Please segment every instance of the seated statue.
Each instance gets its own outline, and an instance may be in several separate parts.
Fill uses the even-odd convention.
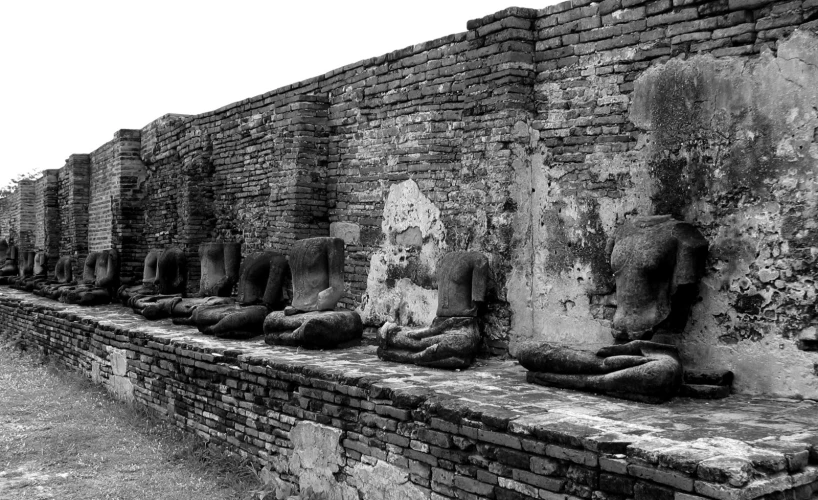
[[[473,361],[481,342],[481,336],[477,317],[479,303],[484,301],[488,274],[488,261],[482,253],[458,251],[445,254],[438,264],[438,285],[439,293],[437,314],[430,327],[409,329],[390,322],[383,325],[378,333],[378,357],[384,360],[430,367],[454,369],[467,368]]]
[[[48,283],[48,255],[44,252],[37,252],[34,257],[33,274],[31,277],[24,280],[20,284],[21,288],[29,292],[33,292],[35,288],[44,283]]]
[[[84,285],[63,293],[60,300],[66,303],[87,306],[108,304],[115,296],[119,281],[119,259],[118,252],[114,249],[109,249],[98,253],[95,264],[93,285]]]
[[[252,254],[244,259],[241,266],[237,300],[233,303],[218,305],[205,305],[197,307],[189,318],[174,318],[174,324],[195,325],[204,335],[214,335],[219,338],[248,339],[262,334],[264,320],[269,312],[276,309],[283,309],[285,305],[283,287],[289,268],[286,257],[271,251]]]
[[[18,249],[16,245],[9,246],[4,239],[1,244],[5,246],[6,251],[4,256],[3,265],[0,269],[0,284],[8,284],[10,278],[17,276],[19,272],[18,265]],[[1,245],[0,249],[2,249]]]
[[[657,333],[673,333],[683,329],[698,293],[698,282],[703,274],[708,244],[699,231],[690,224],[674,220],[667,215],[631,218],[615,231],[606,248],[615,278],[617,308],[613,318],[613,335],[618,345],[602,348],[595,354],[545,342],[529,342],[521,346],[517,356],[521,364],[529,370],[528,381],[540,384],[605,393],[624,398],[655,402],[667,401],[678,392],[683,382],[683,371],[677,349],[669,345],[648,341]]]
[[[146,256],[143,272],[142,285],[131,287],[120,287],[119,294],[121,302],[137,311],[141,311],[145,305],[153,303],[157,300],[166,299],[181,298],[186,294],[187,282],[187,257],[182,249],[175,247],[170,247],[163,251],[153,250]]]
[[[266,343],[273,345],[288,345],[322,349],[336,347],[340,344],[361,337],[363,332],[363,324],[357,312],[335,308],[343,294],[344,284],[344,242],[341,238],[320,237],[296,241],[289,253],[289,260],[293,282],[293,304],[282,311],[273,311],[266,317],[263,327]]]
[[[117,292],[117,296],[122,304],[128,304],[129,299],[136,295],[149,295],[156,294],[156,284],[157,266],[158,260],[161,254],[161,250],[155,249],[151,249],[144,260],[143,269],[142,281],[137,285],[122,284]],[[127,280],[132,283],[132,277]]]
[[[183,298],[184,292],[187,286],[187,261],[181,249],[169,249],[164,251],[157,264],[157,277],[159,281],[160,295],[135,297],[129,304],[137,313],[150,320],[156,320],[164,318],[188,318],[198,306],[212,306],[232,303],[233,299],[229,297],[238,279],[241,257],[241,245],[237,243],[210,242],[199,245],[201,273],[199,293],[193,298]]]
[[[614,337],[621,340],[650,339],[657,332],[679,332],[684,328],[692,305],[698,295],[698,283],[704,272],[708,243],[697,229],[690,224],[671,219],[669,215],[657,216],[634,217],[618,228],[607,244],[606,249],[616,281],[616,298],[617,306],[613,321]]]
[[[72,258],[63,255],[56,263],[53,279],[41,282],[34,288],[33,292],[38,295],[55,299],[59,299],[61,287],[71,286],[76,284],[73,280]]]
[[[101,252],[90,252],[84,262],[82,276],[79,282],[73,282],[62,286],[58,286],[50,296],[51,298],[63,302],[65,294],[78,290],[89,290],[93,287],[95,282],[96,262]]]
[[[33,276],[36,253],[33,251],[24,251],[21,256],[18,268],[18,275],[15,277],[10,277],[8,283],[12,288],[19,289],[24,289],[25,282]]]
[[[677,350],[674,346],[646,341],[638,340],[622,344],[603,347],[596,354],[546,342],[530,342],[522,345],[518,357],[520,364],[528,370],[527,379],[531,383],[570,389],[602,393],[617,397],[652,403],[664,402],[676,395],[682,385],[683,369]]]

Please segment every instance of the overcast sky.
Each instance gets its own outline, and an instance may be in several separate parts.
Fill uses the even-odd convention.
[[[116,129],[139,128],[166,113],[199,114],[357,61],[465,30],[467,21],[513,6],[540,8],[558,2],[554,0],[416,0],[409,2],[371,1],[270,1],[142,0],[138,2],[62,0],[48,2],[8,1],[0,3],[0,95],[2,99],[0,186],[22,173],[49,168],[60,168],[71,153],[89,153],[111,139]]]

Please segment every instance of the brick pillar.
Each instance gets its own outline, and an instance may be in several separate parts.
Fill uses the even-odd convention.
[[[276,198],[282,209],[282,223],[278,225],[280,233],[290,235],[296,240],[305,238],[329,235],[329,221],[327,201],[327,175],[329,132],[328,121],[329,100],[326,95],[298,95],[290,102],[276,109],[277,119],[280,130],[283,155],[281,165],[285,175]]]
[[[485,235],[475,234],[472,219],[466,216],[452,220],[446,237],[450,248],[476,250],[495,256],[491,260],[492,274],[498,278],[496,299],[492,299],[486,320],[486,346],[492,354],[502,354],[508,350],[509,330],[528,331],[533,316],[526,301],[530,298],[533,250],[530,235],[531,160],[537,140],[537,133],[532,128],[536,113],[534,86],[536,81],[535,52],[537,11],[532,9],[510,8],[497,13],[468,23],[466,66],[460,86],[464,101],[463,118],[463,136],[460,155],[463,169],[459,181],[463,187],[485,181],[490,187],[480,205],[487,214],[492,214],[492,223]],[[467,189],[449,193],[449,201],[462,207],[474,206]]]
[[[81,276],[84,260],[88,253],[89,198],[90,192],[90,154],[74,154],[67,159],[63,168],[58,171],[58,189],[57,200],[59,216],[59,255],[72,257],[74,261],[73,272],[75,276]]]
[[[35,222],[34,249],[39,252],[45,252],[51,263],[56,262],[60,253],[60,216],[58,200],[59,182],[59,169],[50,169],[42,172],[42,176],[35,181]]]
[[[18,183],[16,208],[16,223],[17,231],[15,242],[18,246],[19,252],[35,250],[35,233],[36,229],[35,206],[36,197],[35,184],[34,180],[23,180]]]
[[[116,248],[120,254],[120,273],[123,278],[131,276],[141,278],[144,259],[148,252],[148,245],[143,235],[145,223],[144,218],[144,187],[147,170],[140,157],[141,143],[141,130],[120,130],[114,135],[113,148],[114,171],[118,177],[118,188],[112,201],[112,227],[111,246]]]

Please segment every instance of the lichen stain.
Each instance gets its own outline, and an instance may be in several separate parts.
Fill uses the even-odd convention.
[[[446,240],[447,233],[441,219],[440,211],[429,198],[422,193],[416,183],[412,179],[390,186],[384,206],[380,243],[380,247],[372,254],[367,279],[367,289],[362,299],[361,314],[366,325],[379,326],[388,320],[404,325],[429,325],[434,318],[437,304],[436,273],[437,262],[448,247]]]
[[[641,131],[636,152],[642,155],[653,182],[650,191],[654,213],[669,213],[696,224],[711,242],[708,271],[700,287],[700,297],[684,335],[677,339],[686,367],[732,369],[736,374],[736,391],[818,399],[818,379],[813,375],[814,354],[798,350],[798,333],[817,324],[815,277],[818,273],[816,174],[818,170],[818,146],[815,132],[818,127],[818,88],[813,84],[818,78],[818,39],[811,33],[797,30],[789,39],[780,41],[776,55],[766,50],[756,59],[702,56],[674,59],[646,70],[636,81],[630,119]]]

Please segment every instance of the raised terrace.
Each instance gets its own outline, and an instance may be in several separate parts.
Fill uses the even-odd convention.
[[[818,307],[818,196],[818,0],[575,0],[540,9],[511,8],[467,23],[467,31],[378,56],[199,115],[164,115],[140,129],[123,129],[94,151],[78,153],[0,198],[0,238],[9,245],[3,280],[34,289],[53,276],[12,277],[34,253],[49,259],[49,275],[60,257],[78,280],[89,271],[85,288],[56,295],[63,303],[0,286],[0,335],[15,335],[95,379],[123,398],[144,404],[186,428],[276,471],[280,489],[309,498],[436,498],[649,500],[818,498]],[[162,274],[190,296],[206,289],[262,300],[197,315],[214,297],[151,306],[139,296]],[[613,388],[585,373],[552,373],[580,358],[599,370],[615,339],[645,347],[613,360],[629,364],[613,374],[630,385]],[[134,295],[135,311],[210,328],[215,317],[250,340],[221,340],[166,319],[150,322],[122,306]],[[676,398],[657,406],[538,385],[530,381],[663,401],[678,393],[730,396],[719,400]],[[264,343],[268,343],[308,345],[323,333],[342,347],[320,351]],[[671,390],[656,392],[649,370],[661,365]],[[423,368],[382,359],[424,363],[451,369]],[[158,262],[171,256],[175,280]],[[710,386],[682,377],[703,373]],[[124,298],[113,284],[130,286]]]
[[[574,499],[578,498],[697,499],[809,498],[818,488],[818,455],[817,402],[736,396],[715,402],[679,398],[664,407],[525,384],[525,371],[514,361],[487,360],[468,370],[454,373],[384,362],[373,362],[375,346],[359,345],[331,351],[311,351],[265,345],[262,340],[234,341],[205,338],[189,327],[176,326],[166,319],[152,324],[116,305],[87,308],[68,306],[7,289],[0,292],[0,318],[7,334],[16,335],[108,387],[124,399],[137,401],[204,437],[274,469],[285,479],[317,493],[333,491],[357,498],[354,487],[374,498],[430,498],[433,492],[443,497]]]

